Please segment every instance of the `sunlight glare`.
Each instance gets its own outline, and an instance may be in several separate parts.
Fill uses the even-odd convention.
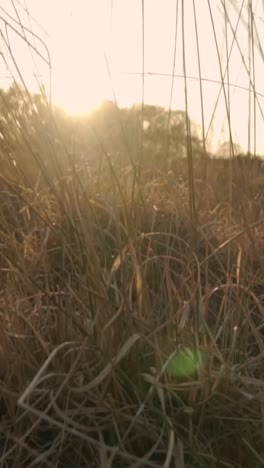
[[[48,35],[37,29],[36,33],[43,37],[52,57],[52,102],[73,115],[86,113],[99,106],[103,101],[116,99],[119,107],[129,107],[136,103],[153,104],[180,110],[185,110],[185,88],[182,54],[183,43],[181,30],[178,31],[175,58],[174,79],[172,79],[175,35],[176,0],[164,1],[145,2],[144,19],[144,42],[143,40],[142,9],[141,2],[101,0],[65,0],[61,2],[34,0],[27,0],[27,7],[37,24],[41,24]],[[232,85],[224,87],[229,100],[232,125],[232,137],[247,152],[249,137],[249,119],[251,124],[251,147],[256,133],[257,152],[264,153],[263,124],[263,61],[260,47],[254,47],[254,72],[256,76],[256,87],[251,89],[251,109],[249,105],[248,49],[249,43],[245,26],[241,23],[236,33],[237,40],[232,48],[233,36],[229,26],[228,31],[229,75],[225,73],[227,62],[223,21],[223,11],[220,7],[220,2],[211,2],[218,47],[217,52],[207,0],[199,0],[199,7],[196,12],[199,36],[205,131],[211,126],[210,138],[215,150],[221,141],[228,140],[230,136],[227,115],[227,100],[224,96],[221,81],[220,64],[225,80]],[[202,115],[193,9],[193,2],[184,2],[185,20],[185,40],[184,45],[186,64],[188,103],[188,111],[193,121],[201,124]],[[36,88],[32,56],[25,43],[13,33],[12,49],[24,81],[29,89],[35,92]],[[38,58],[37,70],[45,87],[49,89],[49,67]],[[238,20],[237,12],[229,1],[228,13],[233,26]],[[253,107],[254,92],[259,92],[256,111]],[[31,26],[25,14],[22,20],[30,30]],[[10,0],[1,0],[6,8],[11,4]],[[262,14],[260,9],[256,14],[256,22]],[[142,80],[143,57],[145,76]],[[12,72],[17,77],[17,71],[14,65]],[[257,119],[254,124],[254,111]]]
[[[69,114],[79,114],[89,111],[98,106],[103,100],[111,98],[111,91],[104,55],[109,29],[109,1],[103,0],[96,2],[80,0],[66,0],[63,4],[49,0],[43,3],[32,0],[28,0],[28,8],[34,17],[46,27],[51,37],[47,44],[51,52],[53,69],[52,76],[52,89],[53,103],[64,109]]]

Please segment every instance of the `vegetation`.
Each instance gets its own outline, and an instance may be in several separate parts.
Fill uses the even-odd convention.
[[[67,118],[61,111],[50,109],[43,96],[31,96],[15,87],[1,94],[0,257],[1,290],[0,367],[0,453],[1,467],[98,467],[260,467],[264,465],[263,398],[264,375],[263,234],[262,192],[264,173],[261,159],[247,155],[228,160],[211,158],[203,152],[198,136],[191,137],[193,182],[184,152],[186,147],[186,115],[176,111],[172,117],[173,124],[167,125],[168,113],[159,108],[146,107],[140,170],[135,160],[141,127],[139,109],[117,110],[114,104],[108,102],[92,116],[79,120]]]

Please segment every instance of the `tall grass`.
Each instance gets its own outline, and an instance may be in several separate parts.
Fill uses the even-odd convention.
[[[60,118],[46,101],[50,115],[50,128],[44,127],[40,114],[35,115],[39,128],[35,144],[24,114],[17,115],[9,108],[13,123],[5,137],[5,145],[19,141],[14,162],[7,150],[1,155],[0,198],[0,272],[1,276],[0,379],[0,467],[7,467],[180,467],[260,467],[264,465],[264,386],[263,227],[264,217],[261,199],[263,182],[261,159],[252,156],[232,157],[232,138],[230,134],[230,160],[208,158],[206,152],[197,159],[192,151],[192,141],[188,119],[186,140],[187,158],[176,161],[174,171],[146,171],[138,156],[145,150],[142,140],[138,151],[124,167],[110,156],[91,118],[91,127],[96,136],[96,165],[88,164],[70,154]],[[254,21],[252,3],[248,2],[249,17]],[[126,138],[125,129],[120,121],[122,139]],[[186,111],[188,106],[188,88],[186,75]],[[227,12],[224,19],[228,25]]]

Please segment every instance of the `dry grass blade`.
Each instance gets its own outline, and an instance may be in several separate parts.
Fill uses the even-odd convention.
[[[80,343],[69,342],[65,342],[67,343],[62,343],[62,344],[55,348],[38,371],[37,373],[24,392],[20,397],[18,401],[18,405],[22,407],[23,409],[30,410],[30,408],[25,402],[30,396],[31,393],[35,388],[42,377],[44,373],[58,352],[64,348],[70,346],[74,345],[78,345]]]
[[[176,447],[176,456],[175,454],[176,460],[176,466],[180,468],[185,468],[184,457],[184,452],[183,443],[182,443],[180,438],[177,438]]]
[[[246,445],[254,456],[256,460],[260,463],[260,466],[264,466],[264,458],[260,456],[260,454],[256,452],[256,451],[248,441],[244,438],[242,438],[243,443]]]
[[[172,460],[174,448],[175,448],[175,434],[172,428],[169,431],[169,435],[168,448],[165,461],[162,468],[170,468]]]
[[[135,334],[131,337],[130,337],[122,347],[119,352],[105,368],[98,374],[96,378],[86,385],[78,388],[70,388],[75,393],[80,393],[87,392],[96,387],[106,379],[106,378],[124,357],[128,354],[130,350],[134,345],[140,338],[139,334]]]

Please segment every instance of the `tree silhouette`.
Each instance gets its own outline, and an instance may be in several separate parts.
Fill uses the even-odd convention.
[[[142,108],[136,105],[129,109],[118,109],[115,103],[108,101],[91,114],[77,118],[67,116],[59,109],[49,107],[44,94],[31,94],[13,84],[8,90],[0,90],[0,138],[1,160],[14,164],[34,183],[39,177],[46,178],[65,175],[72,164],[80,163],[97,164],[100,158],[106,156],[112,163],[122,167],[132,162],[136,164],[141,149],[141,158],[140,163],[143,169],[165,171],[172,169],[177,161],[186,157],[187,150],[186,112],[177,110],[171,112],[159,106],[145,105],[142,115]],[[195,157],[199,157],[202,152],[202,145],[198,135],[196,126],[190,121],[192,150]]]

